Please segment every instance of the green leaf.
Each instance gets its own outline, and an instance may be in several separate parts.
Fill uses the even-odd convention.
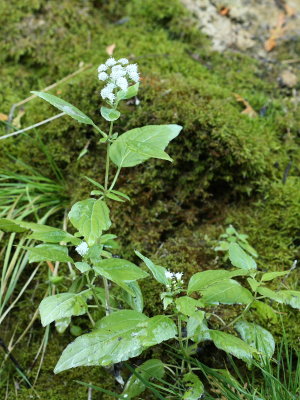
[[[124,197],[126,200],[130,201],[130,197],[123,193],[117,190],[111,190],[111,193],[113,193],[121,197]]]
[[[120,116],[121,115],[119,111],[105,107],[101,107],[100,111],[103,118],[108,121],[113,121],[117,120]]]
[[[259,315],[259,316],[267,321],[272,323],[274,324],[278,323],[278,317],[276,313],[273,308],[269,305],[261,301],[255,301],[252,306],[252,307],[256,309],[256,311]]]
[[[202,296],[201,301],[206,304],[249,304],[253,299],[253,297],[249,290],[244,288],[236,281],[228,279],[216,283],[201,291]]]
[[[134,84],[136,85],[129,86],[127,90],[126,91],[122,90],[118,92],[116,97],[118,102],[121,100],[129,99],[137,95],[139,87],[139,83]]]
[[[293,308],[298,309],[300,309],[300,291],[286,290],[281,290],[276,292],[268,288],[264,287],[259,287],[257,291],[258,291],[258,293],[275,301],[284,304],[289,305]]]
[[[187,324],[187,336],[193,340],[194,342],[199,343],[203,341],[210,340],[211,340],[210,335],[210,329],[208,328],[206,320],[204,318],[202,321],[198,318],[196,318],[192,316],[188,319]]]
[[[104,201],[90,198],[85,200],[75,203],[72,207],[68,215],[70,220],[73,225],[85,239],[88,245],[90,246],[94,245],[101,236],[103,230],[107,230],[111,226],[111,222],[109,216],[109,209]]]
[[[71,117],[81,123],[92,125],[94,125],[94,122],[86,115],[77,108],[71,104],[56,96],[43,92],[33,91],[30,93],[32,93],[43,99],[48,102],[52,105]]]
[[[247,278],[247,282],[248,282],[250,286],[252,291],[255,292],[256,292],[258,287],[259,287],[261,283],[252,278]]]
[[[125,202],[125,200],[113,193],[107,192],[105,193],[105,197],[106,197],[113,200],[120,202]]]
[[[105,188],[99,183],[91,178],[90,178],[86,176],[83,177],[86,179],[95,186],[99,188],[103,191],[105,191]]]
[[[70,242],[75,245],[79,245],[82,241],[78,238],[77,238],[65,231],[53,228],[53,231],[41,232],[33,232],[28,238],[50,243],[58,243],[63,242],[67,243]]]
[[[136,373],[140,376],[146,381],[149,381],[155,378],[161,379],[164,375],[164,364],[160,360],[156,359],[148,360],[141,365],[135,369]],[[146,388],[145,384],[135,375],[133,374],[128,380],[123,390],[122,395],[124,399],[131,399],[141,394]]]
[[[264,273],[262,276],[262,281],[269,281],[275,279],[275,278],[283,276],[289,273],[289,271],[282,271],[280,272],[272,272]]]
[[[266,357],[269,359],[273,356],[275,349],[275,342],[273,337],[271,333],[257,324],[244,321],[238,321],[234,326],[237,331],[245,342],[256,349]]]
[[[41,322],[44,327],[54,321],[59,320],[63,318],[68,318],[72,316],[77,316],[82,315],[86,313],[88,308],[86,302],[85,296],[80,293],[79,294],[71,293],[63,293],[52,296],[47,297],[40,302],[39,310],[41,317]]]
[[[142,292],[139,285],[136,281],[132,281],[134,282],[127,282],[126,284],[134,293],[134,295],[129,294],[128,291],[124,291],[123,297],[125,302],[134,310],[141,312],[143,311],[143,309],[144,305]]]
[[[200,320],[201,323],[204,318],[205,314],[205,312],[203,311],[199,309],[202,308],[206,305],[200,300],[196,300],[192,298],[187,296],[182,296],[184,297],[177,298],[175,301],[176,306],[177,310],[183,314],[188,316],[192,316],[197,319]]]
[[[129,287],[127,283],[138,280],[138,279],[142,279],[148,276],[148,273],[147,273],[137,266],[129,261],[123,259],[115,258],[111,258],[109,259],[101,260],[95,263],[94,268],[95,272],[99,274],[116,283],[133,296],[135,296],[134,290]]]
[[[189,282],[188,289],[188,294],[192,293],[192,292],[201,290],[206,288],[213,284],[214,284],[223,280],[227,280],[233,277],[247,274],[247,272],[239,271],[228,271],[220,269],[218,270],[209,270],[197,273],[192,276]]]
[[[215,330],[210,330],[210,336],[214,343],[216,347],[248,363],[252,359],[254,354],[257,354],[257,350],[246,343],[240,339],[230,334],[223,332]]]
[[[77,338],[73,343],[69,344],[62,354],[57,364],[54,372],[58,373],[67,369],[82,366],[105,366],[114,363],[120,362],[139,355],[147,348],[153,345],[175,337],[177,333],[176,327],[173,321],[169,318],[165,316],[160,316],[149,318],[145,315],[136,311],[130,310],[124,310],[115,312],[103,318],[98,325],[98,329],[92,332]]]
[[[73,262],[72,258],[68,256],[68,248],[65,246],[50,244],[41,244],[34,247],[25,247],[27,246],[21,247],[29,251],[28,252],[29,263],[35,262],[48,261],[71,262]]]
[[[16,222],[16,221],[4,218],[0,218],[0,230],[7,232],[23,232],[27,230],[23,228]]]
[[[120,136],[118,138],[110,147],[110,158],[118,167],[131,167],[140,164],[152,156],[138,154],[130,150],[127,145],[127,142],[134,141],[141,142],[151,146],[154,146],[163,151],[172,139],[174,139],[181,131],[182,127],[178,125],[151,125],[140,128],[136,128],[126,132]]]
[[[277,292],[280,296],[282,298],[282,302],[285,304],[289,305],[293,308],[298,309],[300,309],[300,291],[286,290],[282,290],[278,292]]]
[[[201,399],[201,398],[204,393],[204,386],[200,379],[199,380],[198,376],[191,372],[188,373],[183,376],[183,382],[187,388],[187,391],[184,393],[183,398],[185,400],[197,400]]]
[[[169,161],[173,161],[171,157],[164,151],[162,150],[157,146],[140,141],[132,140],[126,140],[126,145],[130,151],[147,158],[156,158],[165,160]]]
[[[69,317],[65,318],[59,319],[55,321],[55,327],[57,331],[57,332],[61,334],[65,332],[69,325],[70,325],[71,319],[72,318]]]
[[[163,267],[156,265],[148,258],[144,256],[138,251],[135,250],[135,254],[144,262],[151,272],[156,280],[164,285],[168,285],[169,283],[168,279],[166,278],[166,274],[167,270]]]
[[[92,269],[90,265],[88,263],[84,262],[75,262],[75,265],[78,270],[82,273],[84,273]]]
[[[257,266],[255,260],[250,256],[236,243],[231,243],[229,247],[229,258],[232,264],[233,265],[238,268],[249,270],[256,270]]]

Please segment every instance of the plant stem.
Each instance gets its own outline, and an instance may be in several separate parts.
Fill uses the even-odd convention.
[[[109,186],[109,191],[111,191],[114,187],[119,176],[121,170],[121,166],[119,166],[117,170],[114,178],[110,187]]]
[[[100,129],[97,125],[93,125],[96,130],[104,137],[107,138],[108,135]]]
[[[102,276],[104,285],[105,293],[106,313],[106,315],[109,315],[111,312],[110,304],[109,303],[109,299],[110,295],[109,294],[109,290],[108,281],[106,277]]]
[[[114,123],[112,120],[110,123],[110,127],[108,137],[107,147],[106,162],[105,179],[105,183],[104,185],[106,191],[108,188],[109,171],[110,163],[109,155],[110,145],[110,141],[113,129],[113,125]]]

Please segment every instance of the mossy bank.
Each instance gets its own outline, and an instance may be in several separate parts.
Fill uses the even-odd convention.
[[[170,145],[169,152],[174,160],[172,165],[153,160],[143,165],[123,172],[119,184],[133,200],[125,207],[113,206],[114,232],[118,232],[123,256],[133,258],[133,248],[138,249],[174,270],[184,271],[186,279],[192,271],[222,266],[223,261],[213,250],[213,242],[229,223],[250,236],[249,242],[259,251],[262,269],[287,270],[298,255],[300,198],[299,159],[299,139],[300,121],[292,91],[279,87],[275,77],[280,66],[264,64],[234,52],[221,54],[211,51],[209,42],[195,27],[192,17],[177,0],[88,1],[70,0],[55,1],[35,0],[16,0],[8,2],[0,0],[1,16],[0,72],[3,78],[0,83],[1,113],[8,114],[12,105],[29,96],[31,90],[40,90],[56,82],[85,65],[84,71],[56,87],[52,92],[75,105],[100,123],[100,83],[97,79],[96,67],[107,58],[106,47],[115,44],[114,57],[128,57],[139,64],[143,76],[137,101],[130,101],[123,106],[124,115],[116,125],[116,131],[121,133],[131,128],[148,124],[176,123],[183,126],[183,133]],[[66,117],[62,117],[36,130],[0,142],[0,168],[23,169],[9,157],[15,157],[43,172],[45,176],[54,177],[48,161],[37,140],[38,135],[64,175],[66,193],[71,203],[89,194],[91,187],[81,176],[87,175],[96,179],[103,178],[104,154],[95,132]],[[73,390],[79,400],[87,398],[86,389],[65,385],[73,379],[97,382],[106,387],[114,387],[113,377],[106,371],[81,369],[54,376],[52,370],[60,352],[69,340],[58,336],[53,331],[36,389],[43,398],[66,400]],[[24,105],[25,113],[21,120],[23,128],[54,115],[56,111],[41,100],[34,99]],[[33,348],[20,345],[14,352],[22,365],[29,369],[35,353]],[[147,282],[143,284],[147,299],[153,296],[153,303],[146,306],[150,314],[160,307],[153,284]],[[299,334],[295,323],[296,313],[285,314],[286,330],[294,341]],[[252,118],[241,111],[245,108],[236,95],[248,101],[258,115]],[[37,304],[27,304],[19,329],[26,326],[28,312],[34,313]],[[21,400],[30,398],[25,386],[17,396]],[[36,337],[41,337],[43,332],[37,320],[35,326]],[[78,155],[87,144],[88,153],[78,160]],[[297,285],[296,272],[292,284]],[[12,334],[6,326],[6,335]],[[12,390],[9,399],[15,398]]]

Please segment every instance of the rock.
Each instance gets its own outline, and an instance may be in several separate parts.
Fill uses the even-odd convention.
[[[298,81],[298,79],[296,75],[291,71],[287,69],[282,72],[279,78],[279,81],[281,85],[287,87],[292,88],[296,86]]]

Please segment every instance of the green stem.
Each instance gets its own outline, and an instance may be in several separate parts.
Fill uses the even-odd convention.
[[[110,163],[109,155],[110,145],[110,141],[112,134],[113,130],[113,126],[114,122],[112,120],[110,123],[110,127],[108,137],[107,146],[106,163],[105,178],[105,182],[104,186],[106,191],[108,188],[109,171]]]
[[[108,282],[107,278],[106,278],[103,276],[102,275],[104,285],[105,293],[105,303],[106,315],[109,315],[111,313],[110,302],[110,298]]]
[[[98,308],[101,309],[101,306],[95,290],[94,286],[91,282],[88,271],[86,274],[87,281],[88,283],[88,287],[91,289],[93,296]]]
[[[107,138],[108,135],[100,129],[97,125],[93,125],[94,128],[105,138]]]
[[[121,170],[121,166],[119,166],[116,172],[115,176],[111,185],[109,188],[109,191],[113,190],[114,187],[119,176]]]

